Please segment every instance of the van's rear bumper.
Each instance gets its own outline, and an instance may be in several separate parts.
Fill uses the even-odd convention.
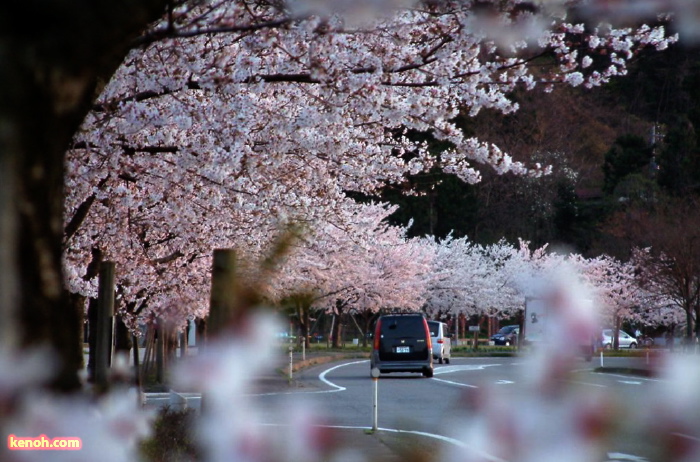
[[[433,368],[433,363],[431,359],[432,354],[430,354],[428,359],[424,360],[389,361],[385,361],[379,360],[376,350],[372,355],[371,367],[377,367],[381,373],[402,372],[423,372]]]
[[[419,372],[421,373],[432,368],[430,362],[416,363],[388,363],[384,362],[377,366],[381,373],[402,372]]]

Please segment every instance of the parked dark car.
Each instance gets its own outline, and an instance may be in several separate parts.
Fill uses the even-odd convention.
[[[377,320],[370,363],[371,368],[377,368],[381,373],[402,372],[416,372],[421,373],[426,377],[433,377],[433,361],[431,336],[425,316],[421,314],[405,314],[403,315],[388,315],[382,316]]]
[[[506,346],[517,345],[518,341],[518,337],[520,332],[520,325],[509,325],[503,327],[495,334],[491,338],[495,345],[504,345]]]

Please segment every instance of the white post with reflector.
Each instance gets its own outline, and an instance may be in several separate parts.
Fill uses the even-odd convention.
[[[371,368],[371,374],[373,385],[373,416],[372,431],[377,431],[378,427],[378,386],[380,371],[377,367]]]

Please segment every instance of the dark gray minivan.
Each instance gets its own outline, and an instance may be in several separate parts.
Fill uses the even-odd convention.
[[[373,348],[371,358],[371,369],[377,368],[381,373],[400,372],[416,372],[421,373],[426,377],[433,377],[433,361],[431,337],[426,318],[421,314],[393,314],[381,316],[377,321],[375,328]]]

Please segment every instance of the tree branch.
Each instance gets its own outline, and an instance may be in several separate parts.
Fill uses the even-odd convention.
[[[305,18],[303,17],[287,17],[281,19],[263,22],[257,24],[237,25],[206,28],[187,30],[175,30],[169,25],[163,28],[156,29],[141,36],[133,42],[133,47],[145,47],[163,39],[178,38],[190,38],[205,35],[209,35],[227,33],[235,33],[256,31],[264,29],[269,29],[284,26],[293,22]]]
[[[93,193],[82,202],[76,209],[71,219],[65,227],[64,230],[64,245],[68,242],[81,226],[88,214],[91,207],[96,199],[96,195]],[[98,189],[102,189],[108,181],[109,175],[108,175],[97,184]]]

